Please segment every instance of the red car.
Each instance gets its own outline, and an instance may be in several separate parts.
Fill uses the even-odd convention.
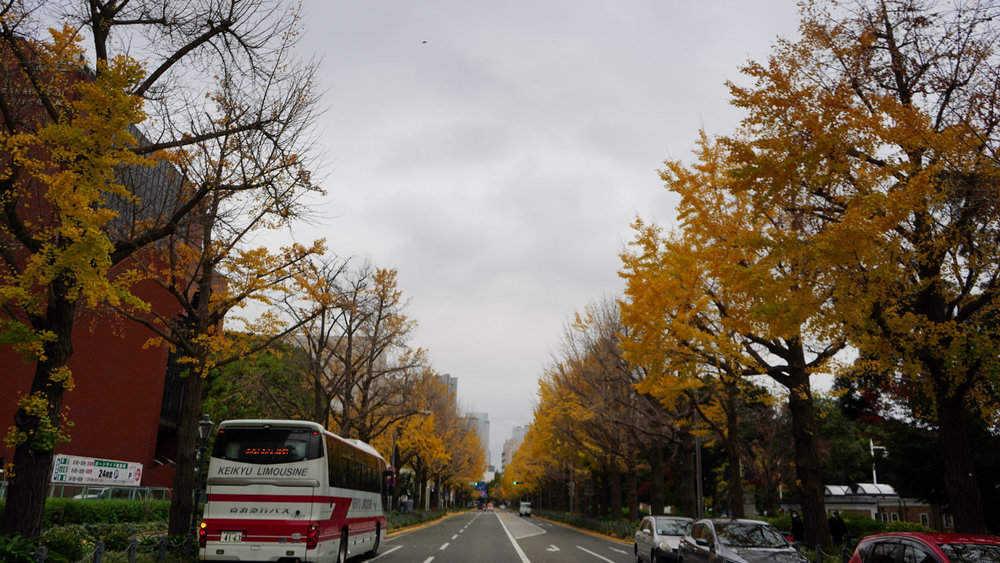
[[[1000,561],[1000,536],[948,533],[915,533],[888,533],[865,537],[859,543],[849,563],[978,563],[988,561]]]

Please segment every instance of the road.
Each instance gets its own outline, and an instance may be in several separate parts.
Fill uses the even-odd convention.
[[[510,511],[478,510],[459,514],[436,522],[426,527],[394,535],[383,542],[379,556],[372,560],[382,563],[589,563],[625,563],[633,561],[631,545],[584,533],[572,528],[537,518],[523,518]]]

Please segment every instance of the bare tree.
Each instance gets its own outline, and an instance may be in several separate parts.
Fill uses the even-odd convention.
[[[68,273],[52,280],[41,314],[5,302],[8,316],[38,334],[56,335],[45,339],[32,388],[46,407],[20,409],[13,424],[19,435],[34,436],[40,428],[61,427],[63,384],[53,385],[53,376],[65,380],[81,286],[123,269],[127,260],[165,238],[182,233],[193,239],[201,227],[203,249],[219,243],[207,233],[218,234],[218,224],[195,226],[206,217],[226,218],[226,202],[237,196],[291,217],[297,208],[284,204],[287,189],[311,189],[306,166],[310,142],[306,134],[313,117],[312,67],[296,62],[291,53],[299,23],[297,11],[279,0],[218,0],[46,1],[10,0],[0,8],[0,38],[8,61],[16,61],[7,74],[32,87],[0,91],[0,110],[13,107],[14,97],[28,95],[42,111],[29,120],[4,110],[5,139],[69,120],[73,115],[61,99],[73,84],[52,79],[66,74],[45,74],[35,62],[51,54],[29,40],[43,23],[64,20],[72,26],[55,39],[70,47],[73,32],[89,41],[94,70],[73,75],[75,83],[131,77],[135,80],[111,81],[110,92],[121,92],[144,112],[127,124],[138,142],[111,145],[154,160],[152,167],[121,157],[115,165],[120,185],[94,200],[90,207],[112,211],[116,217],[99,228],[108,250],[94,259],[96,275],[84,277]],[[12,479],[0,532],[36,536],[40,528],[46,478],[50,473],[53,441],[24,440],[15,449],[16,478]],[[37,244],[39,229],[53,229],[53,222],[27,222],[21,212],[32,193],[20,188],[30,180],[30,171],[8,153],[10,166],[3,182],[5,247],[16,241],[37,257],[48,251]],[[198,329],[205,333],[213,322],[207,306],[213,282],[212,263],[199,263],[197,308],[191,293],[184,296],[189,313],[197,311]],[[193,455],[196,411],[182,421],[178,442],[182,457]],[[10,271],[23,271],[27,256],[11,253],[3,256]],[[144,74],[121,69],[128,60],[141,62]],[[84,138],[101,134],[93,127],[80,129]],[[58,166],[77,166],[87,158],[79,158]],[[74,242],[71,231],[64,242]]]

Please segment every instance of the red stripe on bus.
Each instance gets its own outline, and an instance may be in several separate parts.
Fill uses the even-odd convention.
[[[226,502],[258,502],[281,503],[331,503],[350,502],[352,498],[346,497],[342,497],[303,495],[273,495],[251,494],[233,494],[211,493],[207,495],[207,501]]]

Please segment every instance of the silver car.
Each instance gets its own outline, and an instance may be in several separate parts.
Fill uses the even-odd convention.
[[[691,518],[664,516],[646,516],[641,522],[634,536],[634,554],[636,563],[647,562],[651,563],[672,562],[677,561],[677,551],[680,540],[687,532],[693,520]]]
[[[740,519],[702,519],[693,523],[688,533],[682,538],[679,548],[679,561],[686,563],[704,562],[709,563],[723,562],[742,563],[806,563],[807,559],[797,551],[773,525],[760,521]]]

